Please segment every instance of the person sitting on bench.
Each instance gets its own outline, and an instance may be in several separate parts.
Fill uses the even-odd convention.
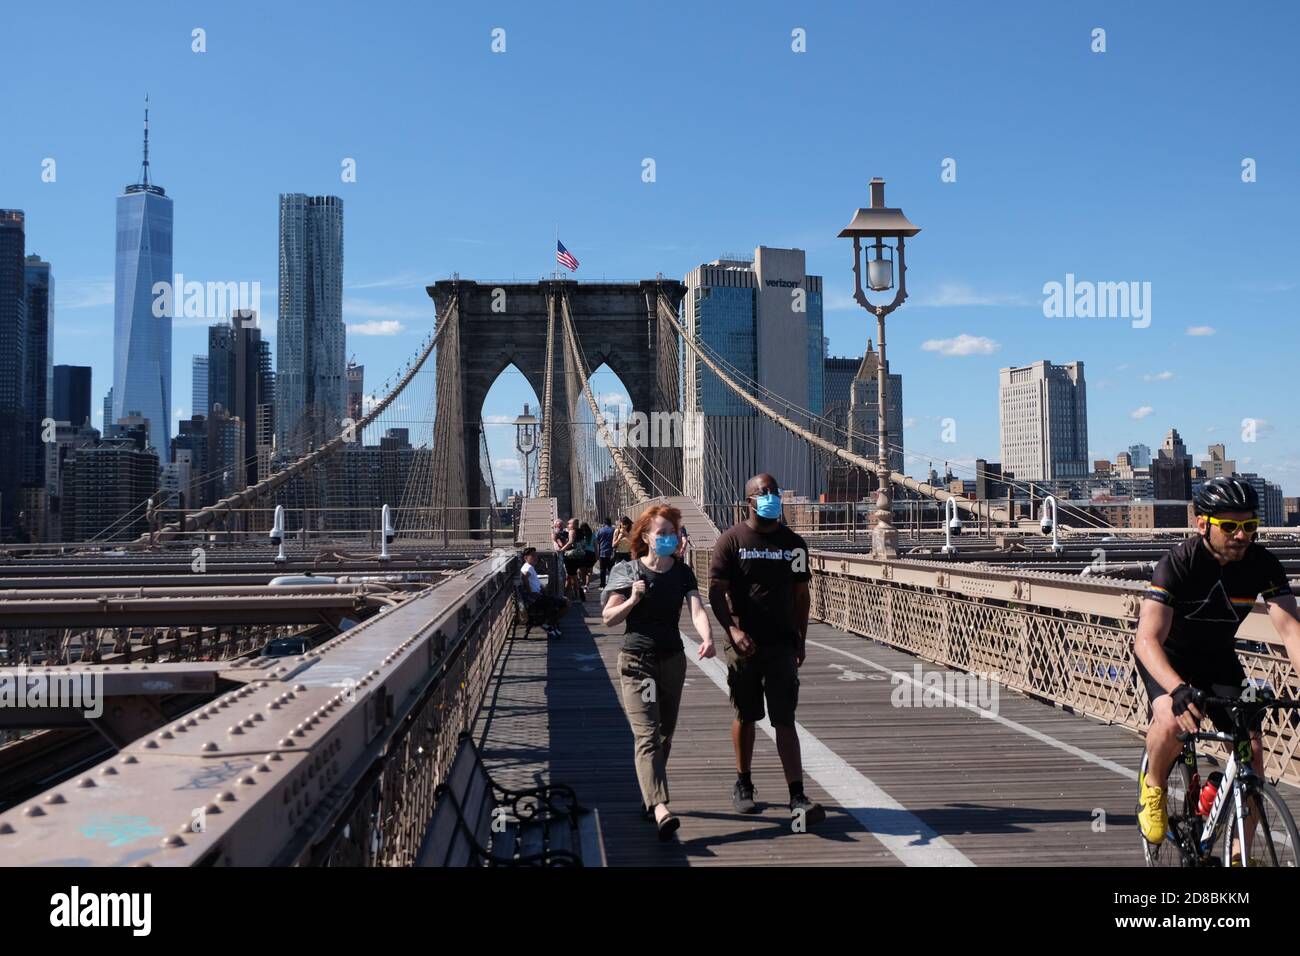
[[[558,624],[558,618],[567,610],[569,602],[563,598],[559,598],[543,593],[542,585],[535,569],[537,560],[537,548],[529,547],[523,551],[524,563],[520,571],[525,585],[524,592],[525,603],[531,611],[535,610],[544,622],[544,628],[550,637],[559,638],[561,634]]]

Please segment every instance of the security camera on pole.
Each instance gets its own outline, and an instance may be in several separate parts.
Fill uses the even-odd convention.
[[[889,440],[886,399],[889,368],[886,357],[885,317],[906,300],[904,240],[922,231],[906,218],[901,209],[884,207],[884,179],[877,177],[870,181],[870,207],[858,209],[851,223],[838,234],[841,238],[852,237],[854,250],[855,301],[877,316],[879,356],[878,379],[878,424],[876,526],[873,533],[872,554],[879,559],[897,558],[897,530],[893,525],[890,487]],[[863,237],[870,241],[867,251],[867,289],[880,293],[895,287],[893,268],[895,253],[898,261],[897,292],[888,305],[874,305],[868,301],[862,283]]]

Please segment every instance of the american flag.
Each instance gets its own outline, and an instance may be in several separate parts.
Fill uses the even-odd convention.
[[[579,264],[578,260],[557,240],[557,252],[556,254],[557,262],[571,271],[577,271]]]

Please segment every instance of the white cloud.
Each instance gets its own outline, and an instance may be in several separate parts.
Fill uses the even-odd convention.
[[[490,414],[483,417],[484,424],[513,424],[515,420],[515,416],[496,414]]]
[[[397,305],[366,299],[348,297],[343,304],[344,319],[354,317],[388,319],[431,319],[433,315],[433,306],[431,301],[423,308],[407,305]]]
[[[1151,382],[1156,381],[1165,381],[1173,378],[1175,374],[1167,370],[1154,374],[1147,374],[1143,376],[1145,381]]]
[[[963,356],[979,354],[990,354],[1000,349],[1000,343],[986,337],[978,336],[973,336],[963,333],[953,338],[945,339],[931,339],[923,343],[922,349],[926,351],[937,351],[946,356]]]
[[[522,480],[522,470],[517,458],[500,458],[492,460],[492,466],[495,480],[500,484],[504,479],[513,481]]]
[[[391,288],[420,288],[432,282],[422,273],[409,271],[393,275],[346,285],[350,289]]]
[[[391,336],[396,335],[404,331],[405,327],[401,322],[394,320],[379,320],[347,325],[347,331],[351,334],[367,336]]]
[[[912,305],[925,307],[1011,306],[1033,305],[1038,301],[1016,293],[978,292],[964,283],[940,283],[937,291],[928,293],[924,292],[914,298]]]
[[[1206,325],[1188,327],[1185,333],[1189,336],[1210,336],[1215,334],[1215,328]]]
[[[1130,416],[1135,419],[1144,419],[1153,413],[1154,409],[1150,406],[1141,406],[1130,413]]]
[[[911,417],[905,417],[903,424],[904,428],[911,428],[915,426],[916,422],[915,418]]]
[[[72,310],[103,307],[112,305],[114,301],[114,279],[59,279],[56,284],[55,292],[56,300],[56,310]]]

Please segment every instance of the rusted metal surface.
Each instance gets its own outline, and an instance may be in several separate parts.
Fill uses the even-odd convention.
[[[434,789],[450,762],[457,736],[476,715],[496,656],[513,620],[513,589],[519,558],[499,556],[481,562],[443,584],[379,615],[299,658],[257,658],[225,666],[221,676],[246,681],[239,689],[177,719],[85,773],[0,815],[0,857],[13,864],[130,865],[410,864],[432,811]]]

